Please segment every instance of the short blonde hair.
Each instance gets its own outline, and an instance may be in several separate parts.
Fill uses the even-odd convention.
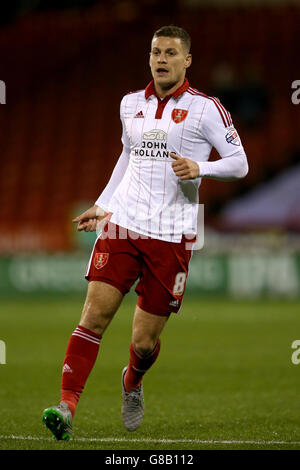
[[[191,44],[191,40],[190,36],[183,28],[172,25],[168,25],[170,26],[164,26],[155,31],[153,37],[171,37],[178,38],[181,40],[182,44],[187,51],[188,54],[190,52]]]

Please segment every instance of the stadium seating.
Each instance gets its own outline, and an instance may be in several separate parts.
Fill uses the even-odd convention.
[[[1,107],[0,119],[1,147],[0,202],[0,232],[9,226],[18,231],[24,226],[38,227],[46,223],[48,233],[55,233],[58,224],[62,227],[60,236],[48,237],[44,249],[70,249],[70,239],[66,222],[75,205],[83,201],[94,201],[107,182],[121,149],[120,135],[119,104],[122,95],[131,90],[143,87],[151,79],[145,59],[149,39],[154,28],[150,22],[145,28],[143,38],[139,28],[131,28],[128,24],[105,21],[103,17],[74,15],[51,12],[23,19],[1,31],[1,53],[5,50],[3,68],[8,86],[7,105]],[[266,179],[268,175],[288,166],[293,150],[299,148],[297,131],[300,123],[300,115],[297,106],[291,104],[291,83],[295,78],[293,72],[300,15],[298,8],[279,6],[275,8],[229,9],[217,11],[209,8],[201,10],[201,28],[198,17],[193,10],[185,11],[184,21],[189,27],[193,40],[194,63],[189,75],[193,86],[210,94],[212,71],[220,59],[230,62],[238,77],[247,62],[254,62],[263,70],[262,83],[268,90],[270,98],[270,108],[258,128],[248,128],[234,112],[233,119],[239,129],[249,160],[250,172],[245,180],[231,184],[206,180],[201,188],[200,201],[206,204],[208,218],[229,199]],[[123,39],[125,33],[128,38],[128,44]],[[21,53],[17,46],[23,44]]]

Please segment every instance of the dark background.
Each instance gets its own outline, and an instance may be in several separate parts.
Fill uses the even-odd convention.
[[[206,224],[219,230],[240,229],[222,224],[222,208],[229,202],[268,181],[299,162],[300,107],[291,102],[292,82],[300,78],[299,63],[299,40],[300,6],[298,2],[223,2],[134,0],[114,1],[33,1],[9,1],[1,12],[0,47],[0,79],[6,83],[6,104],[0,107],[0,252],[63,251],[75,249],[70,220],[80,206],[87,207],[94,202],[105,186],[121,151],[119,109],[121,97],[130,91],[144,88],[151,79],[148,58],[153,32],[163,25],[174,24],[184,28],[191,34],[193,62],[187,76],[192,86],[209,95],[217,96],[229,110],[242,139],[248,157],[250,170],[247,178],[233,183],[205,180],[201,186],[200,202],[205,204]],[[288,224],[278,228],[290,231],[300,231],[300,219],[292,215]],[[211,158],[218,158],[214,151]]]

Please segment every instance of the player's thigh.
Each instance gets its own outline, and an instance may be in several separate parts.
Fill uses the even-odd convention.
[[[169,315],[163,316],[156,315],[145,311],[138,306],[136,306],[133,322],[132,335],[132,340],[135,350],[144,356],[152,352],[169,317]]]
[[[140,280],[135,289],[139,296],[138,305],[141,309],[156,315],[166,315],[171,312],[179,313],[185,290],[189,264],[192,252],[186,248],[186,239],[185,238],[179,243],[166,242],[153,239],[149,241],[145,240],[140,242],[142,248],[146,254],[142,268],[142,275]]]
[[[103,334],[119,307],[123,298],[123,294],[115,287],[102,281],[89,281],[88,290],[81,317],[80,325],[97,333],[98,334]]]

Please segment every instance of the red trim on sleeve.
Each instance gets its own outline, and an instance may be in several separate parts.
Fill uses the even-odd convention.
[[[191,87],[189,87],[188,92],[193,95],[203,96],[204,97],[213,101],[218,110],[223,122],[224,126],[227,127],[233,125],[230,113],[227,110],[222,104],[219,99],[215,97],[211,97]]]

